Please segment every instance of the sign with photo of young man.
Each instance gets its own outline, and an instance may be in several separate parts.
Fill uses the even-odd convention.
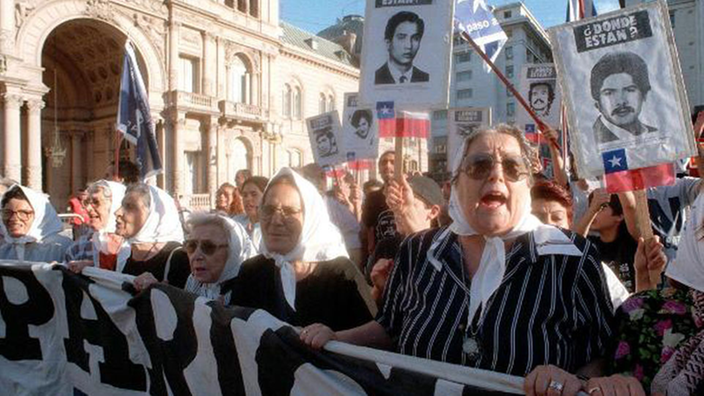
[[[452,167],[453,161],[458,152],[462,147],[464,140],[472,133],[480,129],[491,125],[491,108],[474,108],[468,107],[466,108],[456,108],[448,110],[448,133],[447,146],[448,160],[447,162],[449,171],[453,171]]]
[[[383,101],[393,101],[399,108],[416,109],[443,108],[448,104],[449,74],[451,50],[453,1],[437,0],[367,0],[364,29],[360,89],[361,104],[370,104]]]
[[[342,126],[342,138],[345,154],[347,159],[352,160],[369,159],[378,157],[378,126],[372,109],[360,105],[358,93],[346,93],[344,97],[345,105],[343,113]]]
[[[528,102],[530,107],[541,120],[555,129],[560,129],[561,113],[561,95],[557,85],[557,73],[553,64],[527,64],[522,66],[520,78],[519,91]],[[516,119],[516,124],[528,134],[533,133],[538,133],[537,127],[534,121],[523,107],[519,106],[517,110]]]
[[[566,106],[573,152],[577,160],[578,173],[583,177],[592,177],[610,173],[643,168],[695,155],[696,147],[688,112],[689,108],[666,5],[661,0],[606,14],[599,17],[562,25],[549,30],[563,101]]]
[[[337,110],[314,116],[306,119],[311,146],[316,163],[322,167],[336,165],[346,161],[345,154],[341,145],[341,127]]]

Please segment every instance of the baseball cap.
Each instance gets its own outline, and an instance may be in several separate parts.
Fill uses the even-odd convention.
[[[410,185],[415,195],[422,199],[428,204],[441,206],[444,204],[444,200],[442,192],[438,184],[432,179],[428,177],[418,175],[414,175],[407,179],[408,184]]]

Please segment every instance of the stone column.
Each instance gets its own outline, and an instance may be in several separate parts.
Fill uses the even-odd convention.
[[[184,160],[183,139],[182,134],[185,127],[185,114],[181,113],[175,112],[170,120],[172,129],[171,133],[173,141],[172,144],[173,151],[172,156],[173,165],[172,172],[173,178],[172,185],[174,198],[178,198],[178,196],[185,193],[184,187]]]
[[[83,166],[82,155],[82,133],[73,131],[71,133],[71,194],[74,194],[79,188],[83,187],[83,174],[82,170]]]
[[[179,57],[179,29],[181,24],[172,20],[169,26],[169,39],[168,43],[169,47],[169,57],[170,61],[169,66],[169,90],[176,90],[178,87],[178,79]]]
[[[23,98],[19,94],[6,93],[2,96],[4,100],[3,105],[4,115],[3,130],[3,143],[4,157],[3,165],[5,177],[21,183],[21,137],[20,108],[23,102]]]
[[[165,175],[167,171],[168,166],[167,164],[166,145],[164,129],[164,121],[160,119],[155,121],[155,132],[158,146],[159,154],[161,159],[164,172],[157,175],[157,185],[159,188],[166,189],[166,180]]]
[[[217,44],[216,54],[217,58],[217,66],[216,70],[217,82],[217,87],[216,96],[220,99],[227,99],[227,86],[226,63],[226,50],[227,40],[220,37],[216,38]]]
[[[211,117],[210,122],[207,128],[208,133],[207,138],[206,164],[207,168],[207,183],[208,191],[212,196],[218,188],[217,181],[217,154],[218,146],[217,141],[219,125],[218,124],[218,117]]]
[[[31,188],[38,190],[42,190],[42,159],[41,130],[41,111],[45,105],[43,101],[39,99],[35,99],[27,102],[28,111],[27,130],[27,159],[26,184]]]
[[[4,53],[9,54],[13,52],[15,24],[15,2],[10,0],[2,0],[0,3],[0,53]]]
[[[217,77],[216,75],[217,71],[217,64],[216,51],[215,36],[209,32],[205,32],[202,34],[204,43],[203,58],[204,63],[203,66],[203,94],[210,96],[217,96],[217,91],[216,83]]]

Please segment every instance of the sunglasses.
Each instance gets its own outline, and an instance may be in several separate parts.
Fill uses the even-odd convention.
[[[293,217],[302,212],[302,209],[297,208],[288,206],[283,206],[265,205],[260,208],[259,214],[262,220],[267,221],[271,219],[276,213],[280,213],[285,222],[293,219]]]
[[[477,180],[483,180],[489,177],[494,168],[499,161],[494,157],[488,154],[476,154],[465,159],[462,170],[471,178]],[[508,156],[502,158],[500,162],[502,167],[503,173],[507,180],[511,182],[516,182],[525,179],[530,173],[528,165],[522,157],[518,156]]]
[[[209,240],[187,240],[184,244],[184,248],[188,254],[193,254],[199,246],[201,251],[206,255],[209,256],[215,253],[219,249],[224,247],[228,247],[228,244],[217,244]]]
[[[2,219],[5,220],[9,220],[14,216],[12,215],[17,215],[17,218],[21,221],[26,221],[35,213],[32,211],[26,211],[22,210],[18,211],[14,211],[9,209],[3,209],[2,212]]]

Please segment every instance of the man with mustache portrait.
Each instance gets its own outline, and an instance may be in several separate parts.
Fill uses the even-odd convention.
[[[595,102],[595,106],[601,114],[594,123],[593,128],[597,143],[602,144],[624,140],[632,140],[636,137],[645,137],[644,135],[658,131],[654,127],[646,125],[639,120],[640,113],[651,87],[648,75],[648,67],[641,57],[631,52],[614,52],[604,56],[596,63],[591,72],[591,94]]]
[[[546,81],[538,81],[530,85],[529,92],[529,101],[531,109],[540,117],[547,117],[550,113],[551,107],[555,97],[553,85]]]

